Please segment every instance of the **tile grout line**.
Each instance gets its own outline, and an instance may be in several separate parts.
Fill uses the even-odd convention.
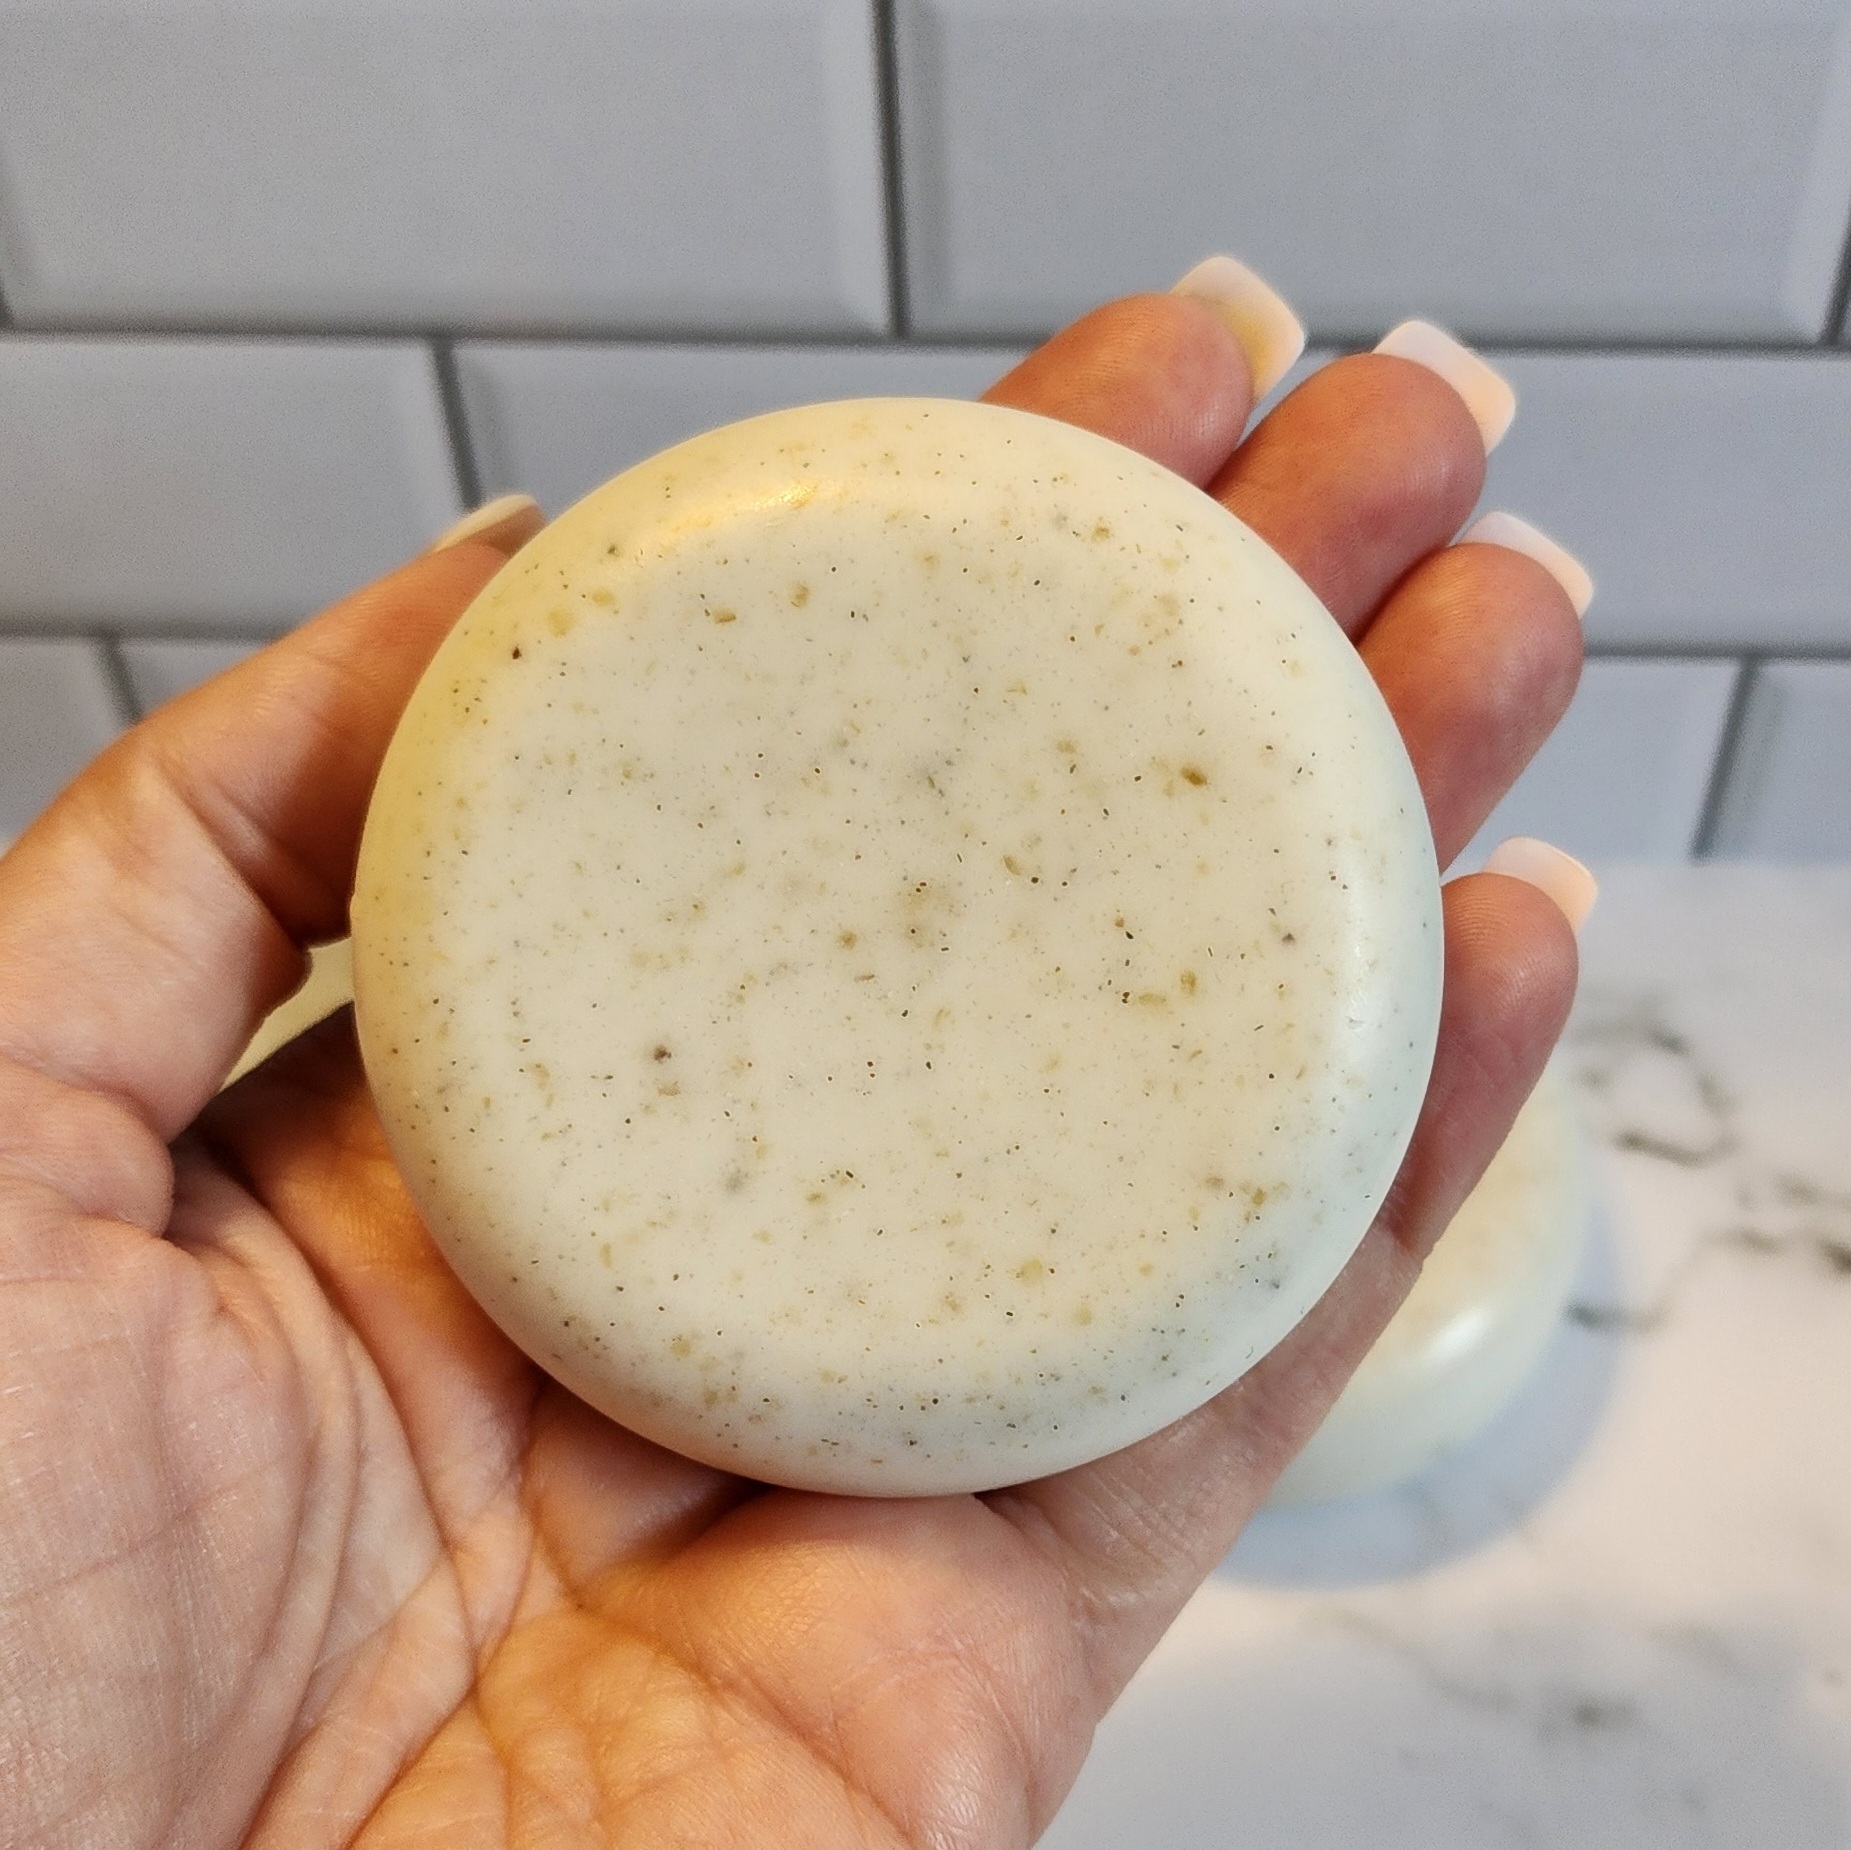
[[[1712,860],[1728,790],[1737,765],[1751,692],[1765,657],[1757,652],[1743,654],[1731,693],[1689,853],[1690,861]]]
[[[1781,663],[1851,663],[1851,640],[1770,644],[1765,638],[1743,638],[1732,641],[1692,640],[1589,642],[1584,651],[1586,661],[1636,663],[1729,662],[1739,664],[1751,656],[1759,666]],[[265,628],[225,627],[213,623],[165,621],[145,629],[138,627],[112,633],[115,641],[170,641],[249,644],[260,647],[278,639],[279,632]],[[99,632],[53,624],[8,618],[0,613],[0,639],[75,640],[100,636]]]
[[[1848,216],[1834,287],[1831,295],[1823,333],[1818,345],[1829,348],[1843,341],[1846,334],[1847,307],[1851,304],[1851,216]]]
[[[247,323],[117,320],[90,322],[45,321],[18,328],[0,299],[0,327],[41,338],[73,341],[220,341],[244,344],[306,341],[342,345],[418,343],[447,354],[459,340],[489,346],[685,347],[744,350],[770,349],[957,352],[978,349],[1023,351],[1048,339],[1056,328],[937,331],[921,339],[910,328],[910,307],[901,299],[894,332],[883,334],[855,328],[778,327],[692,328],[664,323],[622,328],[543,324],[511,324],[484,328],[301,322]],[[1554,358],[1834,359],[1851,363],[1851,350],[1822,339],[1572,335],[1550,337],[1473,334],[1460,335],[1488,356]],[[1315,332],[1308,343],[1309,354],[1331,359],[1372,346],[1377,333]],[[906,296],[904,230],[897,202],[887,210],[890,283]],[[1851,248],[1842,287],[1851,299]],[[896,157],[892,191],[901,191]]]
[[[1583,651],[1586,661],[1655,662],[1740,662],[1751,654],[1758,662],[1835,662],[1851,660],[1851,643],[1844,641],[1785,643],[1745,637],[1731,641],[1692,640],[1589,642]]]
[[[135,690],[123,649],[123,637],[114,631],[94,636],[100,648],[105,670],[118,710],[118,715],[125,727],[132,726],[145,716]]]
[[[54,622],[12,619],[0,613],[0,639],[60,641],[113,640],[122,643],[141,641],[219,643],[263,648],[288,633],[288,628],[281,629],[197,622],[163,620],[142,628],[131,617],[122,628],[106,631]]]
[[[873,0],[872,11],[876,68],[877,109],[879,113],[890,330],[897,339],[905,340],[912,332],[906,248],[895,9],[898,0]]]
[[[483,498],[481,479],[470,437],[460,377],[456,364],[453,339],[435,336],[429,343],[437,383],[454,476],[462,507],[466,511],[481,505]]]

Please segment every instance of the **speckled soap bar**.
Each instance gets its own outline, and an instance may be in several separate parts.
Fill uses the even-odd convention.
[[[511,1337],[566,1385],[625,1424],[690,1456],[783,1484],[882,1495],[980,1489],[1051,1472],[1128,1444],[1202,1403],[1280,1339],[1325,1289],[1364,1232],[1404,1152],[1435,1045],[1441,952],[1436,872],[1420,795],[1394,727],[1353,649],[1309,591],[1261,541],[1194,487],[1128,450],[1056,422],[977,404],[893,399],[811,407],[712,432],[627,472],[567,513],[498,573],[437,654],[392,743],[368,819],[353,906],[357,1008],[367,1070],[404,1180],[460,1276]]]

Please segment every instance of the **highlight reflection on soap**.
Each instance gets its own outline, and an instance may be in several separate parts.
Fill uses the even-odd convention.
[[[884,1495],[977,1489],[1043,1474],[1123,1446],[1198,1406],[1286,1334],[1341,1269],[1394,1176],[1425,1085],[1438,1020],[1438,883],[1420,795],[1392,722],[1351,646],[1302,583],[1262,542],[1191,485],[1113,443],[1027,414],[953,402],[892,400],[807,408],[707,434],[625,474],[565,515],[498,573],[433,660],[388,753],[366,829],[353,908],[357,1014],[370,1081],[406,1185],[465,1283],[516,1342],[574,1391],[642,1434],[709,1462],[781,1483]]]

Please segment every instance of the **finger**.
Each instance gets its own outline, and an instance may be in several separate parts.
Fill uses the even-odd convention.
[[[1217,475],[1238,443],[1253,404],[1252,379],[1247,357],[1223,318],[1203,302],[1171,295],[1143,295],[1107,304],[1056,335],[983,394],[984,401],[1034,412],[1085,428],[1137,450],[1201,486]]]
[[[1582,633],[1576,610],[1562,584],[1536,560],[1500,545],[1472,543],[1445,548],[1424,559],[1399,583],[1360,641],[1360,652],[1394,716],[1426,800],[1439,863],[1444,868],[1467,843],[1564,714],[1575,689],[1582,658]]]
[[[119,1100],[164,1145],[214,1092],[258,1022],[304,975],[303,944],[341,932],[363,813],[383,751],[411,689],[447,629],[505,559],[498,546],[466,540],[408,565],[134,727],[78,778],[0,863],[0,1054],[41,1077]]]
[[[1209,1405],[1150,1439],[1090,1466],[987,1499],[1047,1551],[1070,1588],[1078,1644],[1103,1710],[1253,1513],[1289,1457],[1304,1443],[1413,1283],[1420,1261],[1494,1154],[1547,1059],[1572,999],[1576,968],[1574,937],[1561,911],[1536,888],[1499,875],[1482,875],[1452,883],[1445,891],[1447,959],[1438,1057],[1412,1144],[1390,1196],[1352,1260],[1321,1302],[1288,1339]]]
[[[1580,654],[1579,628],[1562,589],[1537,562],[1501,546],[1444,547],[1481,492],[1487,428],[1468,393],[1474,382],[1501,384],[1475,357],[1454,348],[1449,372],[1382,353],[1336,363],[1291,394],[1220,470],[1204,467],[1217,448],[1237,437],[1248,399],[1227,389],[1228,367],[1244,350],[1220,327],[1178,314],[1187,305],[1172,297],[1138,297],[1097,311],[1040,350],[993,389],[991,398],[1067,418],[1139,447],[1204,482],[1290,559],[1362,644],[1422,776],[1443,864],[1464,844],[1548,734],[1572,695]],[[1208,422],[1178,431],[1192,404],[1208,406]]]
[[[1359,635],[1390,588],[1425,554],[1446,544],[1464,522],[1482,490],[1485,465],[1484,437],[1460,393],[1430,368],[1397,357],[1367,353],[1333,361],[1296,388],[1248,436],[1209,487],[1212,493],[1267,541],[1296,569],[1349,634]]]

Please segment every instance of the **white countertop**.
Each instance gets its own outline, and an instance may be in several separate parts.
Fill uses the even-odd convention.
[[[1077,1787],[1044,1841],[1050,1850],[1505,1846],[1842,1850],[1851,1834],[1851,869],[1703,868],[1605,869],[1602,901],[1585,931],[1582,993],[1565,1051],[1597,1143],[1598,1220],[1570,1314],[1533,1382],[1485,1436],[1410,1487],[1341,1506],[1260,1515],[1108,1716]]]

